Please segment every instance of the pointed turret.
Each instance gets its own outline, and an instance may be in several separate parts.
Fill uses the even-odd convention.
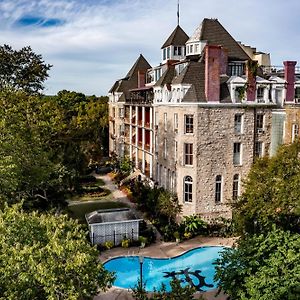
[[[162,50],[162,59],[163,63],[167,62],[169,60],[179,60],[183,58],[184,58],[184,54],[185,44],[189,37],[179,25],[177,25],[173,32],[171,34],[162,46],[161,48]]]

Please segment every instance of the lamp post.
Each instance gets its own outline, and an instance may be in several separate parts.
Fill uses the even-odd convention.
[[[142,289],[143,285],[143,266],[144,258],[143,256],[139,256],[140,270],[140,286]]]

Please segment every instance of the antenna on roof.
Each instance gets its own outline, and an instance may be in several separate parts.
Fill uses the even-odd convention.
[[[178,0],[177,7],[177,24],[179,27],[179,0]]]

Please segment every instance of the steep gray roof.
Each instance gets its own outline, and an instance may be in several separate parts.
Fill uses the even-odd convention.
[[[154,86],[164,86],[166,84],[171,84],[172,81],[175,75],[175,69],[174,65],[170,65],[172,66],[169,66],[167,70],[166,70],[155,84]]]
[[[145,71],[150,68],[151,68],[151,66],[147,61],[141,53],[140,55],[124,78],[116,81],[110,90],[109,93],[117,92],[121,92],[125,93],[125,94],[126,99],[129,93],[129,90],[136,88],[137,88],[138,84],[138,71]]]
[[[227,49],[228,49],[228,54],[229,58],[233,59],[242,60],[246,60],[250,59],[250,58],[235,39],[231,36],[228,32],[220,23],[217,19],[209,19],[205,18],[200,25],[196,30],[189,40],[190,41],[207,41],[208,44],[213,45],[220,45]]]
[[[189,37],[179,25],[177,25],[177,26],[165,42],[162,46],[161,49],[162,49],[171,45],[176,45],[174,46],[181,45],[185,45],[185,44]]]
[[[191,84],[192,86],[191,87],[186,94],[183,99],[182,102],[206,102],[205,95],[205,66],[204,62],[199,62],[191,61],[185,68],[181,73],[181,74],[174,78],[174,79],[171,84]]]

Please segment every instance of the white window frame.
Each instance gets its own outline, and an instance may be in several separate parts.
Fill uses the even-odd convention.
[[[193,201],[193,180],[191,176],[185,176],[183,181],[183,197],[184,203],[192,203]]]
[[[240,142],[235,142],[233,145],[233,164],[236,165],[242,165],[242,143]],[[239,150],[237,153],[237,148],[239,148]]]
[[[164,113],[164,131],[167,131],[167,113]]]
[[[187,134],[193,134],[194,132],[194,115],[192,114],[185,114],[184,117],[184,133]],[[192,122],[190,123],[187,122],[188,119],[192,119]]]
[[[187,166],[193,166],[193,149],[194,151],[193,143],[184,143],[184,165]],[[188,153],[187,153],[187,149],[192,151]]]
[[[234,117],[234,133],[237,134],[242,134],[243,132],[243,114],[239,113],[237,114],[235,114]],[[238,123],[236,119],[238,117],[240,117],[240,122]]]

